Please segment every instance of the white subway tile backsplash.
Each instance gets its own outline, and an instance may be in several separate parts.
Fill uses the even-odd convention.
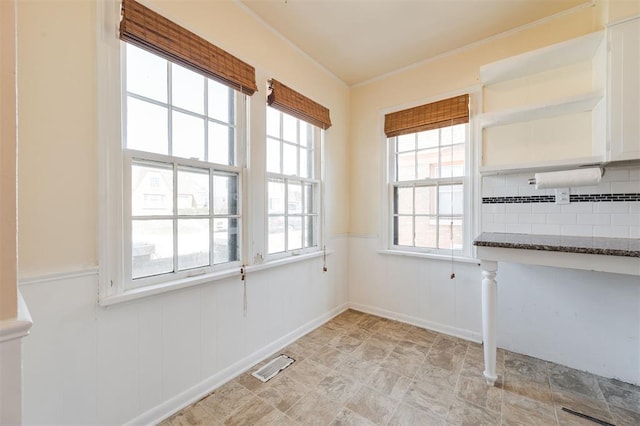
[[[536,203],[532,204],[532,213],[560,213],[561,211],[561,205],[557,205],[553,203]]]
[[[561,225],[561,232],[560,230],[561,235],[574,236],[584,236],[589,237],[593,236],[593,227],[590,225]]]
[[[636,182],[611,182],[611,193],[636,193],[640,192],[640,183]]]
[[[483,225],[482,231],[485,232],[493,232],[504,233],[505,231],[505,224],[499,223],[491,223],[493,224],[489,224]]]
[[[596,237],[624,238],[629,238],[630,230],[628,226],[605,226],[593,225],[593,236]]]
[[[611,215],[607,214],[577,214],[577,225],[607,225],[611,224]]]
[[[538,235],[559,235],[561,231],[561,225],[543,224],[532,224],[532,233]]]
[[[597,203],[594,203],[593,210],[594,213],[627,213],[629,210],[629,203],[619,202],[601,202]]]
[[[546,215],[537,213],[535,214],[519,214],[518,217],[519,223],[524,224],[541,224],[546,223]]]
[[[602,182],[612,182],[629,181],[630,175],[630,170],[625,168],[607,168],[602,178]]]
[[[555,189],[536,190],[534,185],[528,185],[528,179],[533,178],[533,173],[525,173],[501,176],[484,176],[482,183],[482,197],[534,197],[530,199],[513,199],[501,200],[497,203],[482,204],[482,227],[484,232],[504,232],[560,235],[590,236],[636,238],[640,238],[640,201],[603,201],[612,198],[602,197],[581,197],[587,195],[640,193],[640,167],[608,168],[602,180],[598,185],[570,188],[573,200],[570,204],[558,205],[552,202],[539,202],[545,200],[541,196],[555,196]]]
[[[566,205],[561,205],[561,213],[592,213],[593,209],[593,203],[587,202],[574,202]]]
[[[507,233],[511,233],[530,234],[531,232],[531,228],[532,226],[528,224],[507,224],[505,229]]]
[[[505,204],[505,212],[508,213],[531,213],[532,211],[532,203],[513,203],[509,204]]]
[[[571,194],[582,194],[580,195],[589,194],[606,194],[611,193],[611,183],[602,183],[602,182],[595,186],[588,186],[572,188]]]
[[[640,226],[640,215],[636,214],[626,213],[628,214],[611,214],[611,225],[628,226]]]
[[[497,223],[510,224],[517,224],[518,222],[518,215],[516,214],[495,214],[495,222]]]
[[[574,213],[550,213],[546,215],[546,221],[548,224],[571,225],[577,224],[577,215]]]

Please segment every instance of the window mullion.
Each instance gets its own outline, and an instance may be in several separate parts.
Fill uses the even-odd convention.
[[[168,150],[167,152],[169,156],[173,156],[173,131],[172,133],[173,125],[172,120],[173,116],[172,87],[172,70],[171,63],[167,60],[167,99],[168,103],[167,108],[168,120],[167,118],[168,127],[167,131],[168,131],[167,137],[168,143]]]
[[[209,99],[209,89],[208,91],[209,80],[208,78],[204,78],[204,123],[203,122],[204,128],[204,157],[205,161],[209,161],[209,134],[208,130],[209,126],[209,114],[208,109]]]
[[[211,169],[209,169],[209,185],[210,189],[209,194],[209,211],[210,221],[209,244],[209,266],[213,266],[215,261],[214,254],[215,238],[214,240],[215,224],[215,217],[214,202],[215,198],[214,175],[214,171]]]
[[[175,163],[173,166],[173,218],[173,260],[174,264],[173,273],[178,272],[179,268],[178,263],[178,214],[177,203],[178,197],[177,166]]]

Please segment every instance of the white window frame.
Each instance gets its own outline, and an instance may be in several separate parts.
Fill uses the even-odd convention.
[[[322,192],[323,178],[322,161],[324,141],[324,131],[315,125],[310,125],[313,132],[312,149],[312,177],[302,177],[298,175],[287,175],[283,173],[265,172],[265,213],[264,240],[266,257],[267,261],[317,252],[321,251],[324,244],[323,231],[324,225],[323,190]],[[288,182],[296,182],[312,184],[314,188],[315,208],[315,214],[312,215],[316,217],[314,240],[315,245],[305,248],[288,249],[288,216],[305,216],[301,214],[288,214]],[[284,216],[285,250],[281,252],[269,253],[268,249],[269,229],[268,222],[270,217],[268,203],[269,198],[268,183],[272,180],[282,180],[285,184],[285,213],[277,216]],[[271,108],[280,114],[280,134],[278,138],[265,134],[265,146],[269,137],[280,141],[281,146],[280,155],[281,168],[283,163],[283,144],[290,143],[282,138],[283,126],[283,112],[275,108]],[[266,170],[267,153],[265,149],[264,161]],[[300,155],[297,159],[298,165],[297,169],[300,170]],[[266,106],[264,110],[266,115],[267,109],[272,107]],[[299,122],[305,121],[294,117]]]
[[[130,196],[123,185],[130,184],[130,169],[132,158],[147,159],[153,161],[166,161],[167,157],[150,153],[124,149],[122,136],[124,95],[122,80],[124,70],[123,51],[118,34],[120,18],[120,0],[101,0],[96,6],[96,18],[98,23],[97,46],[97,73],[98,95],[97,109],[99,192],[99,261],[100,265],[98,301],[102,305],[108,305],[237,275],[246,253],[246,235],[241,231],[245,226],[239,225],[238,239],[240,260],[219,265],[193,269],[146,279],[145,285],[137,288],[130,285],[130,262],[125,261],[131,253],[130,233],[126,228],[131,226]],[[236,166],[227,166],[168,156],[172,163],[237,173],[239,190],[238,209],[241,225],[246,219],[246,208],[243,202],[246,192],[245,186],[247,122],[249,103],[246,96],[236,92]]]
[[[472,242],[477,233],[479,220],[478,216],[480,197],[480,178],[478,174],[479,159],[481,154],[478,149],[480,137],[480,129],[475,118],[481,110],[482,101],[480,84],[407,104],[400,105],[380,111],[378,123],[382,156],[381,167],[383,171],[381,194],[381,206],[379,252],[386,254],[396,254],[430,258],[448,260],[452,259],[463,262],[475,262]],[[470,116],[467,128],[467,143],[465,153],[465,171],[463,177],[429,179],[433,185],[441,184],[458,183],[463,183],[463,250],[458,250],[400,246],[393,244],[393,210],[394,172],[395,138],[388,138],[384,133],[384,115],[417,106],[424,105],[464,94],[470,94]],[[423,184],[423,179],[413,181],[400,181],[399,186],[410,186]]]

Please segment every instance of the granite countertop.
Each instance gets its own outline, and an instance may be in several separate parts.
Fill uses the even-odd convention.
[[[548,235],[539,235],[504,233],[482,233],[475,239],[473,244],[477,246],[522,249],[559,252],[634,257],[640,257],[640,239],[622,238],[587,237]]]

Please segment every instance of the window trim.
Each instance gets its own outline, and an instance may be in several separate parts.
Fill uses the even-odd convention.
[[[379,253],[388,254],[397,254],[442,260],[447,259],[456,261],[467,262],[475,256],[475,249],[472,245],[473,238],[477,234],[479,219],[480,185],[481,178],[478,173],[478,166],[480,157],[479,144],[481,130],[475,117],[481,112],[482,98],[482,85],[474,85],[468,87],[380,110],[378,116],[378,131],[381,156],[381,167],[382,171],[380,205],[380,216]],[[463,180],[464,189],[463,228],[463,250],[419,248],[393,245],[393,188],[391,176],[391,162],[395,152],[384,131],[385,115],[406,109],[415,107],[462,95],[469,94],[469,102],[470,108],[469,115],[467,148],[465,154],[465,176],[458,180]],[[443,178],[443,183],[448,183],[448,178]],[[414,181],[402,182],[410,184]]]

